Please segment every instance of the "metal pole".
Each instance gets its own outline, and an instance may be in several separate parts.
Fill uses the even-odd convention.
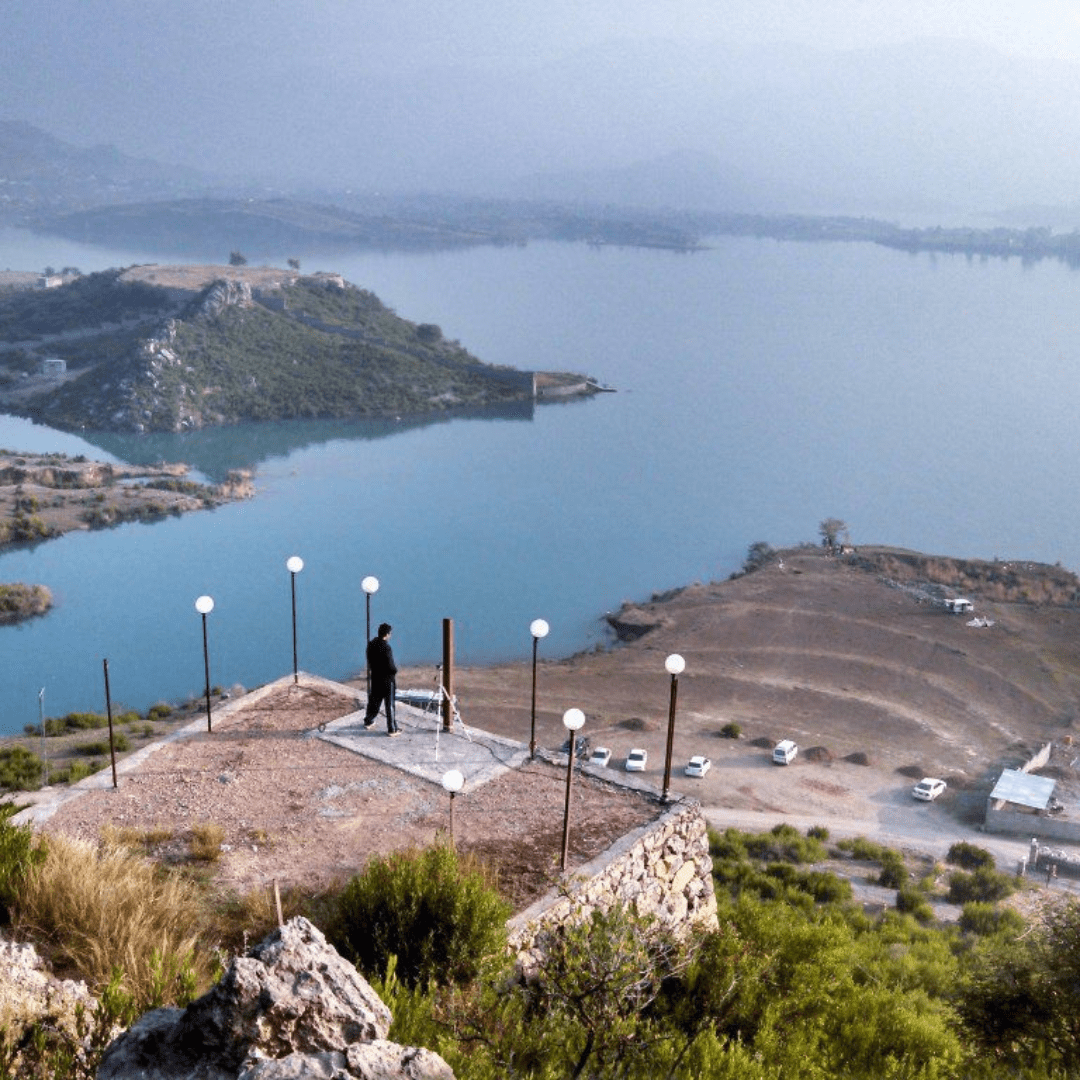
[[[678,679],[678,675],[672,672],[671,679],[669,711],[664,779],[662,793],[662,800],[667,802],[670,784],[676,706]]]
[[[570,744],[568,757],[563,830],[560,869],[565,872],[567,862],[569,839],[569,819],[571,799],[571,791],[577,734],[576,730],[569,730]]]
[[[208,651],[207,614],[202,612],[202,624],[204,659],[205,679],[205,699],[206,705],[207,727],[208,732],[212,732],[212,728],[210,694],[210,675]]]
[[[116,765],[112,709],[109,683],[108,660],[103,659],[105,693],[109,734],[110,750],[113,786],[114,790],[118,787]]]
[[[366,623],[365,652],[366,688],[368,701],[370,701],[371,693],[371,676],[370,667],[367,661],[367,646],[371,640],[371,594],[365,591],[366,605]]]
[[[454,649],[453,620],[449,618],[443,618],[443,687],[445,691],[441,705],[442,709],[443,731],[448,732],[452,731],[453,709],[453,653]]]
[[[532,687],[531,710],[531,733],[529,746],[530,758],[534,758],[536,749],[536,710],[537,688],[537,659],[538,639],[534,635],[532,654]]]
[[[292,614],[293,665],[294,667],[294,684],[298,683],[297,639],[296,622],[296,576],[295,572],[290,572],[291,582]]]
[[[40,746],[42,758],[44,766],[44,785],[47,787],[49,783],[49,775],[47,755],[45,747],[45,728],[44,709],[43,704],[45,692],[45,686],[39,690],[39,720]]]

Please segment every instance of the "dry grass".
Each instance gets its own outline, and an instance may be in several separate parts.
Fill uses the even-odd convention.
[[[964,595],[972,594],[986,601],[1048,605],[1074,604],[1080,596],[1080,582],[1075,574],[1061,567],[1027,561],[992,561],[943,557],[891,550],[861,553],[852,559],[853,563],[892,579],[941,586],[953,593]]]
[[[102,843],[107,847],[123,847],[139,850],[147,851],[174,838],[175,830],[170,827],[159,825],[145,829],[126,827],[117,827],[107,823],[101,830]]]
[[[208,863],[216,863],[220,858],[222,844],[226,833],[222,826],[208,822],[193,825],[189,847],[190,855],[193,860]]]
[[[124,971],[126,988],[140,1000],[159,996],[163,969],[170,972],[191,962],[199,986],[209,983],[210,959],[199,951],[199,927],[205,908],[196,887],[176,874],[165,874],[145,859],[124,848],[113,846],[100,848],[86,841],[75,841],[57,836],[49,839],[46,859],[30,877],[20,896],[17,913],[17,929],[39,942],[47,942],[55,965],[75,971],[93,986],[103,985],[116,970]]]

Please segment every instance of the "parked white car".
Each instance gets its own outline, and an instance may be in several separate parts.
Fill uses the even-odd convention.
[[[696,755],[691,757],[684,769],[684,774],[689,777],[694,777],[701,778],[705,776],[711,767],[711,760],[706,757],[700,755]]]
[[[791,740],[781,740],[775,747],[772,754],[772,760],[774,764],[785,765],[789,764],[794,760],[798,753],[798,748],[796,743]]]
[[[589,759],[589,764],[601,767],[605,767],[609,764],[612,752],[609,748],[600,746],[594,749]]]
[[[913,798],[924,801],[932,801],[939,797],[946,789],[946,782],[942,779],[926,777],[920,780],[912,789]]]
[[[634,748],[629,753],[626,760],[625,767],[626,771],[645,771],[647,762],[647,750],[640,748]]]

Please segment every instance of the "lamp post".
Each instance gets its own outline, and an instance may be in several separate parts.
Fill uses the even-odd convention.
[[[665,768],[662,793],[662,800],[667,801],[669,793],[672,758],[678,679],[679,674],[685,669],[685,660],[681,655],[674,653],[668,656],[665,661],[665,667],[671,676]]]
[[[208,654],[207,615],[214,609],[214,599],[208,595],[201,595],[195,602],[195,607],[202,617],[203,648],[204,656],[206,709],[208,733],[212,731],[210,696],[210,674]]]
[[[454,797],[463,788],[464,782],[463,774],[458,770],[454,769],[446,772],[442,778],[442,785],[449,794],[450,798],[449,834],[450,846],[454,848]]]
[[[571,708],[564,713],[562,721],[569,734],[569,746],[563,831],[560,869],[565,872],[567,859],[569,840],[569,818],[572,780],[576,746],[576,732],[581,729],[585,721],[585,715],[580,709]]]
[[[539,640],[547,636],[549,632],[549,624],[544,620],[539,618],[532,621],[529,628],[532,639],[532,687],[531,710],[531,733],[529,746],[530,758],[534,758],[536,749],[536,696],[537,680],[537,650]]]
[[[49,787],[49,769],[47,755],[45,748],[45,731],[44,704],[45,686],[40,688],[38,696],[39,706],[39,726],[41,755],[44,766],[44,786]]]
[[[296,614],[296,576],[304,567],[303,559],[295,555],[287,559],[286,566],[291,576],[292,626],[294,684],[298,684],[297,641]]]
[[[369,575],[362,579],[361,586],[365,594],[366,608],[365,664],[366,676],[366,687],[368,696],[370,700],[371,688],[371,676],[366,657],[366,646],[371,640],[371,596],[378,591],[380,583],[377,577]]]

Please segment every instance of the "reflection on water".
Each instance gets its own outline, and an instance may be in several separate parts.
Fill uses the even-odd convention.
[[[487,407],[445,411],[427,416],[345,420],[341,419],[272,421],[210,428],[184,433],[151,433],[143,435],[86,431],[79,432],[85,441],[119,459],[135,464],[151,464],[162,461],[186,463],[212,481],[223,481],[231,469],[253,467],[266,460],[339,439],[362,441],[376,440],[461,419],[527,421],[534,420],[534,403],[527,401]]]
[[[393,623],[398,662],[427,665],[440,657],[442,618],[453,618],[460,663],[529,657],[531,620],[541,616],[552,625],[541,652],[548,659],[606,642],[602,614],[624,601],[697,580],[726,578],[757,539],[776,546],[816,540],[817,522],[834,514],[848,522],[854,540],[971,557],[1017,557],[1080,566],[1080,503],[1065,497],[1080,470],[1077,276],[1059,265],[928,259],[857,244],[800,245],[726,239],[688,259],[665,253],[546,244],[420,256],[359,255],[331,266],[408,317],[436,323],[486,361],[525,369],[586,370],[621,393],[573,404],[397,420],[281,422],[168,436],[58,435],[46,448],[136,461],[179,460],[216,479],[234,467],[257,466],[255,499],[154,524],[79,534],[2,555],[0,579],[45,583],[57,600],[48,617],[0,631],[6,673],[0,685],[0,730],[16,731],[37,719],[38,691],[45,685],[47,713],[101,707],[101,659],[110,658],[114,698],[136,707],[201,691],[203,674],[197,595],[215,597],[209,628],[212,682],[254,686],[291,667],[288,556],[305,559],[298,585],[300,666],[336,678],[363,666],[364,575],[381,579],[372,617]],[[94,265],[51,242],[23,265]],[[564,700],[552,670],[543,706],[554,711],[590,703]],[[665,673],[658,653],[657,700],[639,707],[661,714]],[[18,449],[48,429],[6,429]],[[149,261],[103,253],[104,265]]]

